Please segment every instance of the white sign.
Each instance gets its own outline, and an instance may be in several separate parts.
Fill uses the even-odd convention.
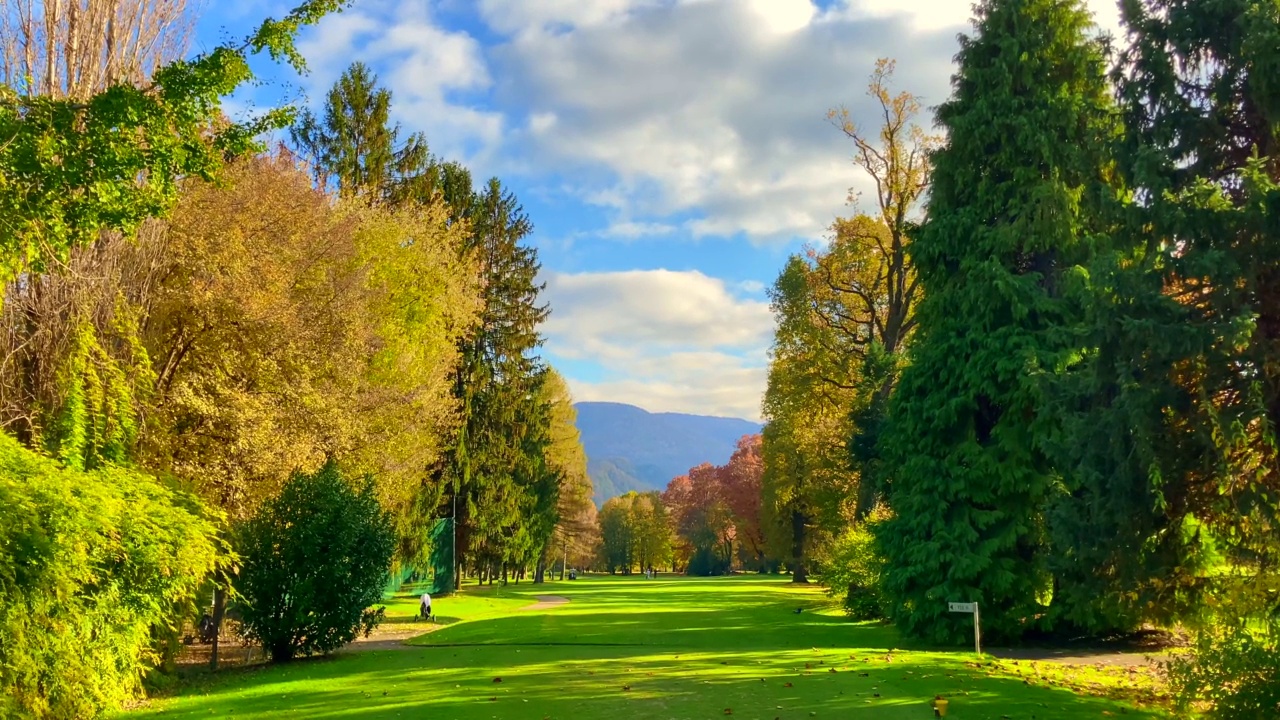
[[[976,654],[981,655],[980,632],[980,617],[978,603],[974,602],[948,602],[948,611],[955,612],[969,613],[973,615],[974,623],[975,649]]]

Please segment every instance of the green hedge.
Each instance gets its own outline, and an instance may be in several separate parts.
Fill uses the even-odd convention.
[[[215,522],[193,499],[131,469],[110,468],[86,472],[71,470],[26,449],[10,436],[0,434],[0,717],[73,718],[94,717],[140,695],[143,677],[159,658],[156,648],[176,634],[180,622],[191,613],[197,586],[214,569],[218,548]]]

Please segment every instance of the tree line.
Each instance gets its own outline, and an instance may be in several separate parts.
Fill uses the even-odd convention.
[[[737,570],[764,572],[777,567],[767,554],[761,510],[761,479],[763,470],[760,435],[748,435],[740,438],[728,462],[723,467],[705,463],[670,481],[665,491],[632,492],[606,501],[598,513],[598,543],[595,557],[588,566],[626,575],[652,568],[702,576],[721,575]]]
[[[194,14],[180,2],[84,3],[58,0],[28,13],[23,3],[2,3],[0,119],[2,305],[0,309],[0,668],[0,715],[91,716],[134,698],[152,669],[171,661],[184,628],[213,591],[213,622],[220,622],[230,596],[239,598],[248,631],[280,658],[334,648],[377,619],[364,613],[393,565],[424,568],[443,540],[431,532],[441,519],[457,519],[448,537],[452,588],[463,573],[489,580],[542,572],[591,522],[590,486],[567,385],[537,354],[545,317],[530,219],[500,179],[475,184],[467,167],[429,153],[426,139],[391,123],[392,95],[358,62],[342,75],[315,114],[275,111],[238,123],[222,116],[219,100],[251,80],[249,57],[260,52],[305,69],[292,41],[297,31],[346,5],[338,0],[307,0],[280,20],[266,20],[250,37],[183,59]],[[350,580],[328,628],[286,632],[254,620],[271,601],[308,594],[278,581],[315,571],[307,586],[320,595]],[[347,542],[352,552],[315,546],[280,568],[282,547],[324,516],[333,543]],[[257,139],[270,130],[287,131],[288,140],[266,148]],[[323,611],[288,607],[302,621]]]
[[[799,582],[815,567],[855,606],[887,614],[906,634],[936,642],[963,642],[973,630],[947,610],[947,601],[980,602],[983,633],[1006,642],[1045,633],[1105,635],[1180,623],[1199,629],[1198,657],[1174,672],[1183,702],[1212,697],[1222,718],[1267,709],[1263,663],[1277,663],[1278,468],[1275,270],[1280,234],[1280,172],[1275,72],[1280,11],[1270,2],[1187,3],[1146,0],[1122,3],[1123,39],[1102,38],[1079,0],[985,0],[975,7],[974,32],[961,37],[951,97],[936,109],[937,138],[917,126],[918,100],[889,90],[892,62],[877,65],[869,93],[881,125],[868,132],[840,108],[828,116],[854,142],[854,159],[874,186],[853,217],[836,221],[828,243],[790,258],[770,291],[777,327],[764,404],[764,498],[768,534]],[[1229,693],[1215,688],[1216,668],[1233,667]]]

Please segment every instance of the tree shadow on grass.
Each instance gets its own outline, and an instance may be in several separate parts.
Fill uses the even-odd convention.
[[[308,661],[263,671],[235,682],[209,685],[204,696],[189,698],[171,711],[143,712],[138,717],[194,718],[228,714],[252,720],[280,717],[337,718],[443,717],[461,720],[503,718],[557,718],[625,720],[648,718],[704,718],[723,715],[726,707],[737,717],[820,717],[901,719],[931,717],[930,701],[937,693],[949,698],[952,720],[1001,717],[1069,720],[1122,712],[1119,705],[1101,699],[1080,697],[1065,689],[1030,685],[1017,678],[988,675],[951,658],[919,655],[887,661],[861,651],[813,650],[742,652],[655,652],[653,648],[581,647],[518,648],[474,646],[361,655],[336,660]],[[1128,717],[1153,718],[1159,714],[1127,708]]]
[[[756,607],[728,607],[713,609],[663,608],[625,612],[601,610],[598,606],[590,611],[575,612],[569,607],[554,608],[542,613],[496,618],[481,622],[457,624],[415,639],[412,643],[422,645],[472,645],[587,644],[693,648],[718,650],[740,648],[749,650],[790,649],[810,647],[854,647],[887,649],[900,646],[900,637],[894,628],[881,625],[852,623],[842,618],[810,613],[795,614],[789,606],[776,603],[764,603]]]

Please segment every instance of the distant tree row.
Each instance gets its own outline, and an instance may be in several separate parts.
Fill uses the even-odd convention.
[[[741,569],[762,572],[776,565],[767,558],[761,515],[761,438],[757,435],[742,436],[726,466],[703,464],[672,480],[664,492],[629,493],[606,501],[598,514],[599,536],[598,567],[610,573],[632,574],[652,567],[701,576],[718,575]]]

